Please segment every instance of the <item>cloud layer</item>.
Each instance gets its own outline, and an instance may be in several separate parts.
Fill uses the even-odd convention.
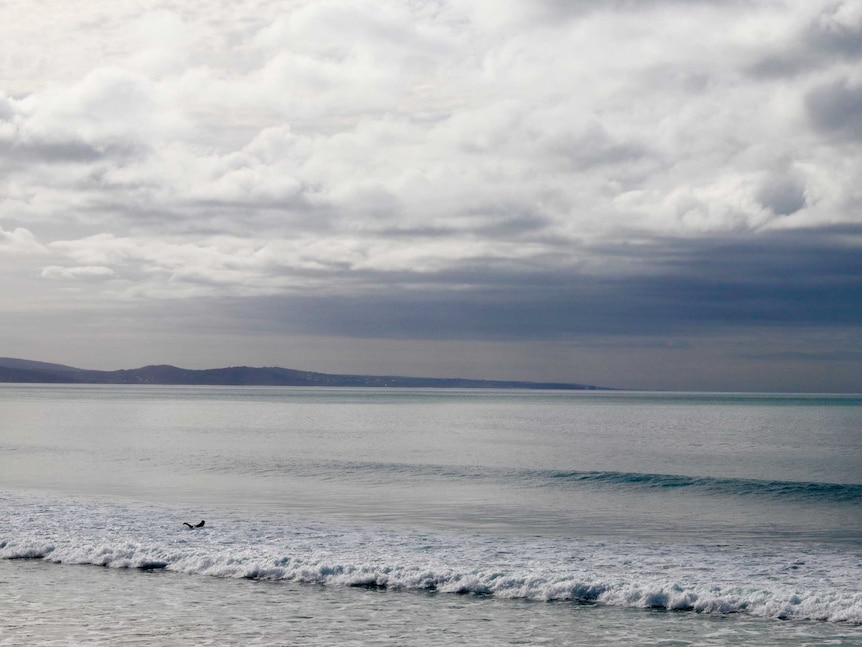
[[[4,3],[0,16],[0,264],[7,278],[3,296],[8,312],[44,307],[44,323],[70,303],[94,309],[174,307],[178,299],[237,304],[283,334],[322,334],[348,338],[560,340],[601,333],[633,335],[702,334],[731,326],[859,327],[862,173],[862,1],[766,2],[461,2],[361,1],[172,3],[151,0],[127,7],[82,2],[72,15],[64,3]],[[224,326],[236,326],[229,306]]]

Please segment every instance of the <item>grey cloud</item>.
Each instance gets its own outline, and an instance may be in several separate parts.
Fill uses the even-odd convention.
[[[817,69],[838,61],[853,61],[862,58],[862,16],[854,22],[842,22],[837,15],[842,3],[838,3],[817,16],[802,29],[800,33],[792,34],[789,41],[778,51],[772,51],[764,55],[750,67],[750,71],[757,76],[772,77],[787,77]]]
[[[664,337],[682,333],[713,332],[744,326],[786,326],[821,327],[862,325],[862,251],[858,243],[835,244],[835,239],[858,240],[862,227],[820,231],[787,232],[758,239],[701,240],[684,243],[670,241],[652,253],[665,257],[648,272],[627,276],[601,276],[572,272],[524,272],[468,268],[423,278],[423,287],[398,288],[410,279],[406,275],[378,276],[378,283],[389,282],[391,289],[348,295],[266,298],[235,302],[229,307],[266,329],[313,335],[368,338],[529,340],[575,338],[581,335],[645,335]],[[450,290],[449,285],[473,285],[470,289]]]
[[[822,132],[852,139],[862,139],[862,86],[852,84],[846,80],[839,80],[816,88],[807,95],[805,103],[809,118],[816,129]]]
[[[833,20],[821,20],[810,27],[806,36],[808,41],[816,51],[850,60],[854,60],[862,57],[862,13],[853,24],[843,24]]]
[[[802,351],[791,351],[779,353],[773,352],[758,352],[744,353],[740,355],[741,357],[761,359],[778,360],[826,361],[830,362],[853,363],[858,363],[862,362],[862,351],[843,350],[814,351],[810,352]]]
[[[526,11],[528,16],[537,22],[548,23],[556,25],[561,21],[573,19],[586,14],[597,12],[626,11],[644,11],[656,8],[679,6],[721,4],[716,0],[533,0]],[[748,0],[737,0],[732,4],[747,4]],[[728,1],[722,4],[731,4]]]
[[[110,151],[79,140],[68,140],[66,141],[44,141],[0,142],[0,159],[5,158],[16,162],[41,163],[89,163],[107,157]],[[114,151],[119,152],[115,147]]]
[[[550,224],[547,219],[532,213],[527,209],[523,211],[517,210],[508,210],[495,219],[495,222],[486,226],[477,228],[475,234],[494,238],[520,236],[540,232]]]
[[[756,195],[757,201],[777,215],[790,215],[798,211],[806,206],[805,185],[796,177],[788,173],[772,174],[761,183]]]
[[[462,214],[467,222],[474,218],[483,222],[490,220],[487,224],[479,224],[475,226],[458,228],[451,226],[406,226],[386,227],[375,230],[375,235],[381,239],[396,239],[404,240],[437,239],[442,240],[469,236],[487,239],[526,239],[545,230],[552,224],[548,219],[533,212],[530,207],[521,208],[517,205],[509,205],[499,206],[491,205],[485,209],[471,209]]]
[[[0,141],[0,159],[4,158],[19,163],[23,162],[41,164],[88,164],[106,159],[126,162],[141,155],[146,151],[145,147],[125,143],[95,144],[79,139],[54,140],[44,139],[42,140],[21,140],[9,142]]]
[[[547,137],[544,146],[549,153],[562,157],[566,162],[566,166],[571,170],[585,170],[591,168],[619,164],[632,160],[636,160],[647,155],[648,150],[636,142],[617,141],[609,135],[603,127],[597,125],[580,134],[566,133],[552,133]]]

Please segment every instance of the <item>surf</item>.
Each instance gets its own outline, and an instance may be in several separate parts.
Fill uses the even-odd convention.
[[[418,532],[403,528],[328,523],[287,514],[267,521],[224,512],[208,516],[208,523],[190,534],[176,521],[194,514],[189,510],[38,499],[9,495],[0,497],[0,558],[145,571],[168,571],[193,576],[284,582],[346,588],[369,588],[509,599],[680,611],[713,615],[744,614],[752,617],[862,624],[862,593],[858,589],[861,565],[853,552],[772,542],[765,545],[690,544],[685,542],[520,538],[504,538],[472,534]]]

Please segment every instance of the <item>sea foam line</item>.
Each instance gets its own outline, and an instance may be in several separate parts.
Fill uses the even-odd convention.
[[[749,587],[720,585],[710,582],[680,584],[670,578],[648,577],[634,572],[631,576],[566,573],[553,574],[480,568],[467,569],[448,567],[444,564],[424,565],[405,565],[397,563],[352,562],[335,556],[315,557],[249,555],[247,550],[209,552],[169,549],[130,542],[113,544],[69,545],[4,540],[0,541],[0,556],[7,559],[36,558],[55,563],[96,565],[114,568],[151,570],[162,569],[192,575],[277,581],[333,586],[435,591],[441,593],[485,595],[499,598],[605,604],[613,606],[686,611],[713,614],[745,614],[766,618],[809,620],[862,624],[862,594],[824,589],[800,591],[779,585],[764,589],[762,583]]]
[[[418,590],[530,600],[561,601],[718,614],[742,613],[758,617],[838,622],[862,625],[862,593],[859,589],[861,559],[857,553],[794,549],[792,554],[777,545],[762,548],[675,545],[524,539],[432,534],[385,528],[339,526],[296,519],[264,524],[234,516],[208,521],[206,528],[187,530],[180,525],[188,513],[87,503],[18,501],[0,497],[0,559],[35,559],[64,564],[88,564],[127,569],[166,570],[192,575],[294,582],[333,586]]]

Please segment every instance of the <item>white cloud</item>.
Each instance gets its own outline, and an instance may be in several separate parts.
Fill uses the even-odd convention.
[[[102,266],[83,266],[71,267],[49,266],[42,269],[41,276],[45,278],[67,280],[71,279],[78,280],[100,280],[113,277],[115,272],[110,268]]]
[[[29,230],[22,227],[18,227],[11,231],[7,231],[0,227],[0,252],[4,253],[20,255],[44,254],[46,251],[45,247],[39,243],[33,233]]]
[[[94,70],[72,86],[55,88],[30,97],[24,103],[29,117],[23,124],[19,137],[24,141],[83,141],[98,149],[110,145],[129,146],[142,145],[152,138],[152,119],[156,112],[153,90],[147,78],[119,67],[103,67]]]

